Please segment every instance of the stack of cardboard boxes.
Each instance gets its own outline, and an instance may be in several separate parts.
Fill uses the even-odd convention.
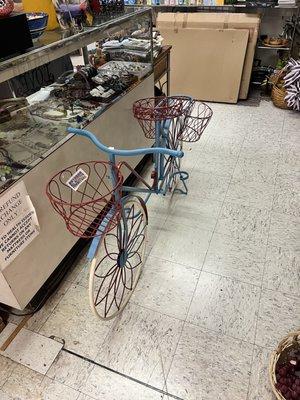
[[[185,93],[201,100],[236,103],[238,99],[246,99],[248,94],[252,67],[260,22],[260,16],[251,14],[216,13],[158,13],[157,26],[164,39],[164,43],[172,45],[171,64],[171,94]]]

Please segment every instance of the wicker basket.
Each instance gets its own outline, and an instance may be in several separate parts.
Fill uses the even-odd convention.
[[[288,109],[287,102],[286,104],[285,98],[287,93],[285,88],[283,87],[279,87],[278,83],[279,83],[280,79],[282,79],[286,73],[286,69],[284,67],[283,69],[278,72],[280,73],[275,74],[274,77],[271,81],[272,85],[273,85],[271,93],[271,98],[272,100],[274,105],[280,108],[284,109]]]
[[[279,344],[276,350],[271,354],[269,368],[269,373],[270,381],[273,392],[278,400],[286,400],[284,396],[277,390],[275,384],[276,386],[277,381],[276,376],[276,365],[279,359],[282,352],[287,348],[291,346],[296,343],[300,343],[300,329],[299,331],[293,332],[292,332],[285,337]]]

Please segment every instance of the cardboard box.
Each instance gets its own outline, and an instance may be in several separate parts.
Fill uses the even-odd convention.
[[[171,56],[171,94],[185,94],[201,100],[237,103],[241,78],[248,39],[249,34],[249,30],[223,29],[186,29],[180,29],[176,32],[172,29],[163,30],[162,34],[166,42],[173,45]]]
[[[260,18],[257,14],[213,13],[158,13],[157,25],[165,39],[165,43],[174,45],[176,38],[167,31],[172,30],[178,33],[180,29],[200,29],[204,28],[209,29],[247,29],[249,32],[247,47],[239,91],[239,99],[246,99],[248,94],[249,87],[254,56],[259,29],[260,22]],[[211,41],[211,45],[215,47],[216,55],[219,50],[219,44]],[[167,40],[166,35],[168,37],[172,36],[172,43]],[[177,66],[173,63],[172,63],[174,70]],[[174,55],[174,50],[173,48],[171,60]]]

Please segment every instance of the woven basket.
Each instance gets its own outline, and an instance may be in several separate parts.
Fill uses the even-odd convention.
[[[299,331],[293,332],[292,332],[285,337],[279,344],[276,350],[271,354],[269,368],[269,376],[271,385],[273,392],[278,400],[286,400],[284,396],[277,390],[275,386],[277,382],[275,369],[276,371],[276,365],[280,357],[282,352],[287,348],[291,346],[296,343],[300,343],[300,329]]]
[[[280,73],[275,74],[273,80],[272,78],[271,82],[273,85],[271,93],[271,98],[273,102],[274,105],[280,108],[284,109],[288,109],[287,102],[286,104],[285,98],[287,93],[285,88],[283,87],[279,87],[278,83],[279,83],[280,79],[282,79],[286,73],[286,69],[284,67],[283,69],[278,72]]]

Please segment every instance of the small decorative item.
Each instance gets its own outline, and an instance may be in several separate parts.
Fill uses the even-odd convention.
[[[42,12],[40,13],[27,13],[26,15],[31,36],[33,40],[37,40],[44,32],[47,26],[48,20],[48,14]]]
[[[62,29],[73,29],[82,30],[83,26],[88,24],[87,11],[88,5],[86,0],[52,0],[53,4],[55,8],[58,21]]]
[[[288,47],[290,44],[290,40],[285,38],[275,37],[268,37],[267,35],[267,37],[263,39],[263,44],[268,47]]]
[[[279,344],[277,349],[272,353],[269,368],[269,373],[271,386],[274,394],[278,400],[289,400],[287,399],[298,400],[300,397],[300,331],[293,332],[286,336]]]
[[[287,62],[288,73],[285,75],[284,80],[286,92],[285,100],[286,100],[288,106],[293,110],[300,111],[300,60],[290,59],[288,63]]]
[[[286,73],[286,67],[285,67],[279,71],[275,72],[273,76],[270,78],[270,82],[272,85],[271,100],[272,98],[273,103],[276,107],[284,109],[288,109],[288,107],[287,103],[285,99],[286,95],[286,90],[284,86],[284,77]]]
[[[11,14],[14,9],[14,1],[12,0],[0,0],[0,17],[7,17]]]

